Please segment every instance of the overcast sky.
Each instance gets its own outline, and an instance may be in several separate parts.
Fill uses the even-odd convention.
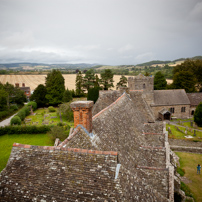
[[[132,64],[136,64],[153,60],[172,60],[184,57],[190,57],[202,55],[202,0],[0,0],[0,63],[20,62],[65,63],[94,63],[115,65]]]

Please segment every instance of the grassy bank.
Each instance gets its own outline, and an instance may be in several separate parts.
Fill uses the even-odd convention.
[[[22,134],[20,135],[6,135],[0,136],[0,171],[2,171],[5,167],[9,158],[11,152],[12,146],[14,142],[24,144],[36,145],[43,146],[52,146],[52,144],[48,135],[46,134]]]
[[[176,153],[180,158],[180,167],[185,170],[185,175],[184,175],[190,182],[191,183],[186,183],[191,190],[191,191],[194,195],[195,198],[197,202],[201,202],[202,200],[202,188],[201,184],[202,180],[202,172],[201,175],[197,175],[197,168],[196,168],[198,164],[202,164],[202,154],[185,153],[181,152],[176,152]]]

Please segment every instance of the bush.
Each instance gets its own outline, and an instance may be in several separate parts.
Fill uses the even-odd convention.
[[[48,107],[49,112],[55,112],[56,111],[54,107],[50,106],[51,107]]]
[[[18,110],[18,106],[16,105],[12,105],[11,104],[10,109],[14,111]]]
[[[196,124],[201,127],[202,127],[202,101],[196,108],[195,112],[194,113],[194,122],[196,122]]]
[[[30,107],[28,106],[24,106],[26,107],[23,107],[24,112],[25,110],[25,114],[27,117],[30,113]]]
[[[68,131],[64,131],[66,130],[62,127],[58,126],[53,126],[55,127],[52,127],[49,133],[48,132],[50,138],[53,143],[57,137],[58,138],[62,141],[66,139],[68,135]]]
[[[21,125],[21,121],[20,117],[16,115],[16,116],[13,117],[10,122],[10,125]]]
[[[33,101],[31,101],[26,105],[28,106],[32,106],[33,111],[35,111],[37,108],[37,103]]]
[[[23,134],[39,134],[48,133],[46,132],[50,131],[51,126],[47,126],[45,125],[43,126],[10,126],[0,127],[0,137],[1,135],[10,134],[20,134],[18,135]]]
[[[26,114],[25,110],[21,109],[17,114],[17,115],[21,120],[22,121],[25,119],[26,115]]]

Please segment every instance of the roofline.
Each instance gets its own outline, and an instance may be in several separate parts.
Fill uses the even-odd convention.
[[[153,104],[149,105],[152,107],[159,106],[168,106],[181,105],[190,105],[190,103],[185,103],[187,104],[180,103],[182,104],[171,104],[173,105],[167,104]]]
[[[27,149],[34,149],[45,150],[49,150],[54,151],[59,150],[71,152],[87,154],[104,155],[108,155],[117,156],[118,154],[118,152],[114,151],[105,151],[91,150],[76,148],[66,148],[55,146],[38,146],[28,145],[16,143],[15,144],[14,142],[13,147],[17,147]]]
[[[110,108],[114,105],[125,95],[127,95],[125,91],[124,92],[118,99],[108,106],[93,116],[92,119],[95,119],[96,118],[105,111]],[[129,97],[129,99],[130,99],[130,98]]]

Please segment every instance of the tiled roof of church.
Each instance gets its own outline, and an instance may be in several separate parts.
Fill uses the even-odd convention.
[[[189,105],[190,103],[190,102],[184,89],[175,89],[173,90],[154,90],[154,104],[155,106],[159,106],[164,105],[162,106],[176,105],[180,105],[184,104],[185,105]]]
[[[196,106],[200,104],[201,101],[202,103],[202,93],[200,92],[196,93],[187,93],[187,95],[190,101],[191,105],[192,106]]]

